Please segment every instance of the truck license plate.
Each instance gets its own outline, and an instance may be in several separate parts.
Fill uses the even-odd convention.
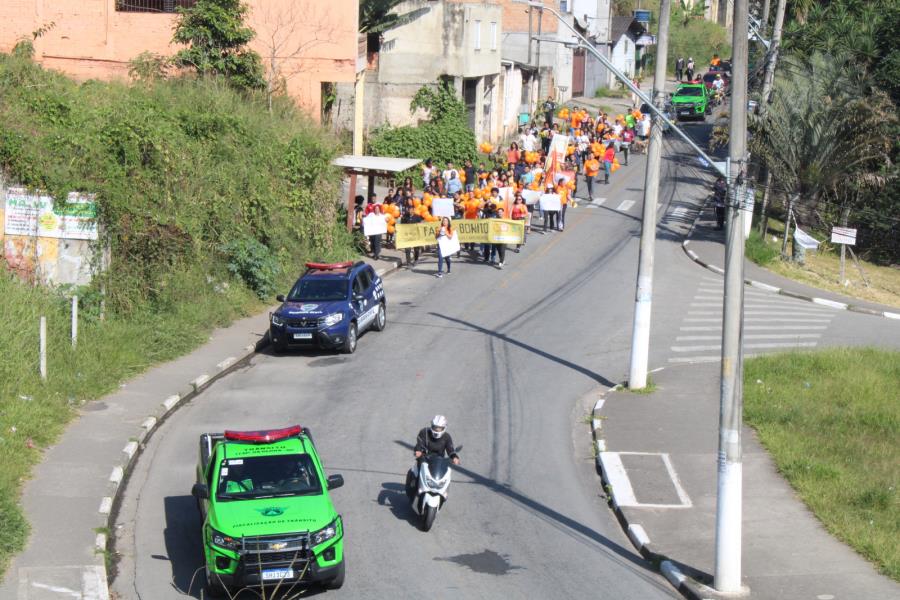
[[[271,569],[262,571],[262,579],[265,581],[275,581],[285,579],[289,579],[294,577],[294,571],[291,569]]]
[[[311,340],[313,336],[312,333],[294,333],[292,337],[296,340]]]

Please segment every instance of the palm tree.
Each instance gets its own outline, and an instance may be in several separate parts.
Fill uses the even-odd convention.
[[[762,158],[782,190],[794,199],[797,222],[811,222],[820,201],[827,198],[849,206],[855,198],[866,198],[858,192],[883,186],[886,181],[885,166],[889,164],[897,115],[894,106],[883,92],[873,90],[864,74],[847,69],[845,60],[816,54],[805,61],[787,60],[782,63],[785,76],[776,84],[771,103],[764,115],[751,117],[752,134],[750,144],[753,154]]]

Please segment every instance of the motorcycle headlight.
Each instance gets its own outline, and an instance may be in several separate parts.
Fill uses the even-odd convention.
[[[325,327],[330,327],[342,321],[343,319],[343,313],[333,313],[328,315],[324,318],[322,322]]]
[[[281,318],[277,313],[273,313],[271,317],[271,321],[272,325],[279,326],[283,326],[284,322]]]
[[[210,528],[210,538],[213,545],[232,550],[237,550],[241,547],[241,542],[239,538],[234,538],[212,528]]]
[[[313,547],[323,543],[333,538],[337,535],[338,528],[337,527],[337,518],[325,527],[313,533],[310,538],[310,545]]]

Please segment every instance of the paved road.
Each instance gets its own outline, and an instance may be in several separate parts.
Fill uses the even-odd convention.
[[[601,498],[586,426],[580,421],[593,400],[588,394],[621,378],[625,370],[640,197],[641,159],[602,190],[611,198],[636,201],[631,211],[581,208],[570,213],[565,232],[531,236],[522,254],[511,253],[503,272],[482,264],[455,263],[451,277],[434,279],[434,262],[388,278],[389,326],[385,332],[364,334],[354,357],[323,354],[260,355],[241,372],[218,383],[175,415],[150,441],[125,493],[116,548],[124,555],[114,589],[124,596],[156,600],[198,594],[202,570],[191,588],[191,578],[201,565],[198,518],[189,495],[198,434],[227,427],[265,427],[299,422],[312,429],[329,472],[341,472],[348,483],[333,495],[347,523],[348,580],[336,597],[439,596],[474,597],[577,597],[602,592],[610,597],[639,599],[672,597],[671,589],[634,551]],[[456,442],[464,444],[463,465],[455,474],[450,500],[431,533],[421,533],[412,523],[402,487],[414,435],[437,411],[448,414]]]
[[[388,330],[364,335],[354,357],[325,354],[259,355],[240,372],[217,383],[170,419],[149,442],[125,492],[116,537],[122,560],[113,589],[125,598],[164,599],[198,595],[203,580],[199,538],[200,524],[190,495],[198,434],[230,427],[255,428],[300,423],[313,429],[328,471],[342,473],[348,483],[333,495],[347,525],[348,580],[335,597],[440,596],[495,598],[502,595],[529,598],[602,596],[626,599],[673,597],[671,589],[634,551],[600,496],[587,426],[582,423],[599,387],[621,381],[627,372],[644,159],[636,156],[609,186],[595,185],[595,201],[570,212],[566,232],[532,236],[521,254],[511,254],[504,272],[481,264],[455,263],[452,276],[434,279],[435,262],[391,276],[386,283],[390,304]],[[692,322],[694,310],[715,312],[715,278],[685,257],[678,246],[703,195],[703,176],[682,156],[680,143],[671,141],[660,217],[651,365],[716,354],[716,322]],[[450,501],[430,534],[414,527],[401,487],[415,433],[436,411],[448,414],[455,439],[465,445],[462,467],[455,472]],[[786,341],[835,343],[849,330],[859,339],[878,340],[880,319],[831,312],[809,332]],[[782,349],[767,337],[759,351]]]

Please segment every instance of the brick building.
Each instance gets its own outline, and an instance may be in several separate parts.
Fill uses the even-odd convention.
[[[177,7],[193,5],[193,0],[10,0],[1,0],[0,5],[0,51],[9,51],[19,39],[31,39],[33,32],[44,30],[35,40],[35,59],[46,67],[58,70],[78,79],[127,77],[129,61],[144,51],[171,56],[178,48],[171,43]],[[358,51],[358,0],[248,0],[249,11],[248,24],[258,33],[250,46],[262,56],[267,69],[274,63],[288,93],[317,120],[320,116],[323,88],[337,82],[354,81]]]

